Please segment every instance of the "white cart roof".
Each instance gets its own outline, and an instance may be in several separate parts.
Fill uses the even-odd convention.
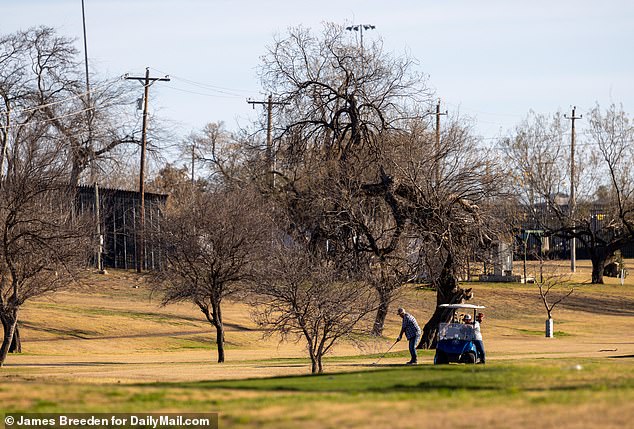
[[[482,309],[487,308],[484,306],[469,304],[440,304],[439,307],[453,309]]]

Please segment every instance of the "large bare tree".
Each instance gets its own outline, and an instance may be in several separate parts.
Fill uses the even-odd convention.
[[[389,151],[390,136],[400,130],[409,119],[421,115],[417,108],[419,103],[430,99],[424,76],[416,72],[412,58],[393,55],[384,51],[380,41],[361,48],[343,27],[335,24],[325,24],[322,33],[317,35],[305,28],[296,28],[275,40],[264,57],[261,72],[264,87],[284,106],[275,110],[275,144],[270,149],[275,158],[276,196],[290,217],[292,228],[309,239],[311,252],[333,260],[343,270],[373,274],[369,279],[376,287],[381,301],[374,326],[375,335],[381,334],[390,302],[406,276],[403,265],[406,240],[402,239],[406,219],[387,194],[370,190],[366,185],[377,183],[384,169],[383,152]]]
[[[413,120],[406,132],[394,138],[391,143],[393,150],[384,160],[385,169],[378,182],[366,186],[368,192],[383,194],[396,213],[406,220],[405,233],[410,241],[410,259],[417,262],[418,271],[414,273],[426,277],[437,291],[437,304],[461,302],[471,298],[472,290],[460,287],[459,278],[474,250],[486,251],[495,240],[504,240],[508,234],[501,217],[505,203],[502,176],[487,151],[480,147],[477,140],[460,120],[452,117],[438,142],[423,122]],[[434,347],[438,323],[447,319],[450,315],[437,308],[425,325],[419,347]]]
[[[57,141],[46,139],[45,127],[31,127],[22,131],[20,140],[12,142],[7,153],[6,173],[0,180],[0,318],[4,332],[0,353],[0,367],[4,361],[16,331],[21,306],[29,299],[64,288],[72,282],[78,270],[85,268],[89,258],[90,238],[87,220],[84,216],[73,211],[75,194],[75,187],[69,187],[67,180],[67,167],[64,149]]]
[[[0,118],[0,137],[3,151],[0,155],[0,172],[4,164],[4,150],[8,145],[11,138],[20,139],[19,135],[30,126],[46,127],[46,134],[64,143],[64,149],[70,161],[67,173],[70,183],[75,185],[83,181],[102,179],[125,160],[126,151],[136,148],[139,141],[139,119],[130,114],[131,98],[131,87],[123,83],[121,79],[98,80],[93,76],[91,90],[87,91],[74,40],[57,35],[53,28],[39,27],[0,37],[0,98],[2,102],[2,114]]]

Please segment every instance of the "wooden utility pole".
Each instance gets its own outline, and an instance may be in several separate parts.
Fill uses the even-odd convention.
[[[141,272],[144,267],[144,261],[145,257],[144,253],[145,238],[144,240],[145,214],[145,197],[144,175],[147,139],[147,127],[148,107],[149,89],[152,84],[157,81],[170,81],[168,76],[161,78],[150,77],[149,67],[148,66],[144,77],[133,77],[126,75],[124,79],[131,80],[136,80],[143,83],[144,87],[144,100],[142,126],[142,141],[140,165],[139,185],[140,203],[139,227],[137,232],[136,271]]]
[[[102,274],[106,273],[103,267],[102,257],[103,251],[104,239],[101,230],[100,200],[99,188],[97,182],[94,182],[95,206],[96,228],[97,241],[96,262],[98,273]]]
[[[582,115],[576,117],[576,106],[574,106],[572,110],[572,114],[569,118],[566,114],[564,117],[571,120],[571,145],[570,168],[570,186],[569,209],[572,225],[572,231],[573,237],[571,238],[570,245],[571,273],[576,271],[576,239],[574,235],[575,233],[575,218],[574,220],[576,206],[575,191],[575,120],[582,118]]]
[[[86,94],[86,101],[87,107],[86,111],[88,130],[88,145],[91,159],[90,162],[90,183],[96,183],[96,170],[94,154],[93,129],[92,125],[94,116],[93,107],[91,97],[91,91],[89,77],[88,52],[87,49],[87,37],[85,13],[84,0],[82,0],[82,12],[83,34],[85,68]]]
[[[274,102],[272,99],[272,95],[269,95],[267,101],[255,101],[248,99],[247,102],[255,108],[255,105],[267,105],[267,140],[266,155],[268,166],[268,176],[267,180],[270,187],[274,188],[275,184],[274,165],[275,161],[273,156],[272,135],[272,113],[273,105],[287,105],[290,103],[282,102]]]
[[[0,134],[2,147],[0,151],[0,190],[3,186],[4,178],[4,168],[6,160],[10,133],[11,127],[11,107],[9,103],[5,103],[7,108],[5,112],[6,118],[6,125],[3,130]]]
[[[101,220],[100,213],[100,205],[97,179],[97,175],[93,136],[93,125],[94,113],[91,95],[91,90],[89,76],[89,70],[87,40],[86,20],[84,0],[82,0],[82,15],[83,33],[84,55],[86,94],[88,137],[88,148],[90,152],[90,183],[94,184],[95,196],[95,212],[96,236],[98,241],[96,251],[96,263],[98,273],[103,274],[105,273],[102,262],[103,242],[103,237],[100,225]]]
[[[439,99],[436,106],[435,117],[436,115],[435,140],[435,156],[436,160],[435,167],[435,176],[434,178],[437,184],[440,180],[440,162],[441,158],[440,156],[441,148],[440,139],[441,141],[440,124],[440,117],[449,113],[447,111],[441,114],[440,107],[440,99]]]
[[[192,140],[191,155],[192,158],[191,163],[191,182],[193,186],[195,182],[195,142],[196,141]]]

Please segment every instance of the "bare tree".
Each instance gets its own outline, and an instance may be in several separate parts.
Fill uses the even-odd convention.
[[[375,286],[380,301],[374,326],[376,334],[380,334],[390,301],[408,274],[416,274],[407,262],[426,270],[437,290],[439,304],[470,298],[471,294],[459,287],[458,277],[467,259],[465,250],[489,246],[501,224],[494,214],[501,176],[484,151],[477,149],[477,142],[466,126],[455,119],[441,133],[441,142],[437,142],[427,113],[420,107],[431,102],[424,76],[414,70],[414,61],[406,57],[396,57],[384,52],[379,41],[360,50],[340,26],[328,23],[317,37],[304,28],[292,29],[287,36],[276,40],[265,57],[261,75],[266,89],[290,107],[277,110],[276,173],[281,192],[278,197],[292,220],[292,228],[308,238],[313,255],[321,253],[344,271],[370,273],[366,280]],[[433,314],[420,346],[431,346],[441,314]]]
[[[501,239],[507,234],[501,214],[505,199],[502,176],[486,151],[478,147],[478,142],[464,125],[454,119],[446,126],[440,146],[436,148],[428,133],[420,132],[421,123],[411,124],[411,132],[392,142],[395,151],[385,163],[391,167],[383,173],[380,181],[372,186],[372,192],[383,193],[401,216],[407,219],[406,232],[418,254],[419,266],[429,279],[437,292],[437,304],[461,302],[471,298],[472,290],[460,288],[459,277],[474,249],[488,249],[495,239]],[[437,308],[424,327],[419,347],[434,347],[438,323],[447,319],[450,315]]]
[[[340,270],[322,259],[317,258],[301,243],[289,241],[288,237],[271,249],[270,260],[253,286],[256,321],[262,326],[267,327],[269,334],[278,333],[283,340],[292,339],[303,339],[306,343],[307,351],[311,361],[311,370],[313,374],[323,372],[323,357],[331,351],[337,342],[346,339],[354,341],[371,332],[371,324],[364,321],[365,316],[376,309],[376,299],[372,289],[367,283],[343,276]]]
[[[261,73],[263,84],[285,107],[276,108],[276,142],[274,149],[277,199],[290,217],[292,228],[309,238],[311,253],[320,252],[337,264],[344,271],[373,273],[372,266],[383,266],[381,281],[372,281],[382,301],[376,316],[374,334],[381,335],[390,300],[407,275],[395,267],[401,263],[406,243],[403,234],[406,218],[392,202],[390,195],[373,187],[388,167],[384,164],[383,153],[390,150],[391,137],[412,117],[421,116],[416,104],[429,99],[424,77],[414,70],[414,61],[407,57],[396,57],[384,51],[380,41],[361,49],[341,25],[325,24],[322,34],[316,35],[304,28],[296,28],[275,41],[264,58]]]
[[[184,161],[189,166],[190,178],[193,182],[197,178],[213,182],[219,182],[223,180],[236,178],[236,167],[241,165],[241,147],[234,134],[226,129],[223,121],[207,123],[199,132],[193,132],[180,143],[180,160]]]
[[[599,149],[599,156],[607,172],[607,180],[602,181],[597,190],[594,210],[587,215],[584,229],[590,233],[586,242],[589,248],[593,266],[592,283],[603,283],[603,274],[606,263],[614,256],[615,252],[628,244],[634,243],[634,171],[634,150],[632,146],[634,139],[634,125],[621,106],[612,105],[602,112],[598,104],[591,112],[589,120],[590,124],[590,137]],[[601,200],[600,192],[601,186],[607,191]]]
[[[545,268],[545,262],[543,258],[539,259],[539,275],[535,275],[535,282],[538,288],[541,300],[547,313],[547,318],[545,330],[546,337],[554,337],[552,312],[556,306],[562,302],[574,292],[574,288],[570,286],[570,274],[565,274],[557,273],[556,270],[550,270],[550,272],[544,272]],[[561,290],[569,287],[569,291],[561,292]]]
[[[40,128],[44,127],[48,138],[57,139],[65,144],[64,148],[71,162],[68,166],[69,181],[75,185],[79,183],[85,171],[90,170],[92,180],[101,172],[106,174],[122,160],[130,143],[139,143],[137,118],[130,118],[126,108],[132,104],[130,89],[118,79],[100,81],[94,78],[90,94],[81,79],[82,69],[77,60],[77,51],[73,40],[58,36],[52,28],[40,27],[19,32],[0,38],[0,61],[2,68],[0,75],[0,96],[3,102],[3,113],[0,118],[2,143],[3,149],[7,147],[9,136],[14,135],[17,140],[25,128],[35,124]]]
[[[7,159],[7,173],[0,181],[0,316],[4,332],[3,341],[0,350],[0,367],[5,360],[16,330],[21,306],[29,299],[56,291],[69,285],[78,270],[86,267],[89,253],[89,231],[86,220],[82,215],[73,212],[75,189],[68,186],[63,147],[42,137],[42,129],[34,128],[21,134],[21,140],[12,142]]]
[[[235,297],[242,282],[253,278],[257,258],[264,254],[261,249],[270,231],[266,216],[262,212],[263,205],[255,194],[237,190],[221,190],[211,193],[198,191],[189,187],[182,190],[169,205],[162,220],[159,235],[154,238],[160,244],[166,263],[160,270],[152,273],[156,282],[156,289],[164,294],[163,304],[185,301],[193,302],[203,313],[215,330],[219,364],[225,361],[225,333],[222,311],[222,301]]]
[[[576,207],[572,211],[568,199],[570,188],[570,144],[560,113],[550,117],[531,113],[527,119],[519,125],[513,135],[503,141],[517,187],[517,195],[534,229],[541,229],[548,235],[568,239],[575,238],[588,250],[593,266],[592,283],[603,283],[603,271],[606,263],[616,251],[634,240],[632,213],[634,194],[631,187],[633,177],[631,167],[634,157],[631,147],[634,131],[628,116],[622,109],[612,104],[604,113],[597,105],[592,111],[589,118],[590,126],[588,142],[593,144],[577,145],[575,182]]]

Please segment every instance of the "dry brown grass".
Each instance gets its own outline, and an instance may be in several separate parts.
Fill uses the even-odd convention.
[[[448,412],[457,400],[451,399],[430,401],[415,398],[381,400],[379,392],[358,398],[307,393],[315,400],[297,405],[289,392],[187,388],[177,383],[209,380],[238,379],[307,374],[310,368],[301,343],[280,343],[276,338],[265,338],[251,319],[247,305],[227,302],[224,315],[227,326],[227,363],[216,364],[212,329],[194,305],[182,304],[161,307],[159,297],[152,296],[149,286],[133,272],[113,271],[106,276],[89,275],[85,286],[74,286],[71,290],[27,303],[21,313],[24,354],[10,355],[0,373],[0,403],[14,410],[46,410],[48,401],[55,410],[66,404],[77,404],[80,410],[134,412],[144,405],[158,411],[183,411],[186,403],[191,411],[220,410],[223,427],[298,427],[356,427],[385,426],[438,428],[465,424],[465,416],[485,428],[625,427],[634,417],[631,407],[623,406],[630,400],[608,392],[574,403],[551,404],[542,399],[543,391],[509,398],[502,403],[482,403],[475,398]],[[634,367],[634,278],[621,287],[617,279],[606,279],[606,286],[589,285],[589,265],[580,260],[574,294],[554,311],[556,338],[544,339],[545,314],[535,285],[473,283],[476,303],[487,306],[483,327],[490,369],[509,362],[565,362],[567,366],[577,358],[621,363],[625,369]],[[389,367],[404,362],[405,342],[396,346],[402,354],[386,356],[378,367],[371,366],[378,354],[386,350],[399,332],[400,319],[392,313],[388,319],[384,338],[371,340],[363,351],[342,343],[324,368],[330,373]],[[423,323],[436,305],[434,291],[409,285],[394,307],[403,305]],[[423,351],[423,365],[431,365],[432,352]],[[151,387],[154,382],[176,383],[171,387]],[[574,381],[580,383],[591,374],[580,372]]]
[[[161,307],[159,297],[151,295],[149,286],[133,272],[111,271],[107,276],[91,275],[83,286],[74,286],[71,290],[28,302],[21,313],[24,354],[9,356],[1,376],[72,379],[92,382],[183,381],[206,379],[263,377],[307,373],[307,361],[277,362],[269,360],[306,357],[301,343],[281,343],[275,338],[263,338],[263,332],[251,321],[249,308],[243,304],[227,302],[223,316],[227,325],[227,362],[222,365],[215,364],[214,331],[197,308],[186,303]],[[489,359],[516,359],[523,356],[603,356],[607,354],[634,355],[632,339],[624,339],[623,332],[634,332],[634,289],[631,277],[624,287],[615,279],[606,278],[607,284],[600,287],[588,284],[590,266],[581,260],[577,276],[586,282],[575,285],[575,293],[554,311],[555,331],[564,335],[549,340],[542,338],[546,315],[534,285],[472,283],[475,294],[474,301],[487,307],[483,328]],[[436,295],[430,290],[408,286],[403,296],[394,306],[403,305],[422,322],[432,314]],[[388,348],[399,329],[399,317],[390,314],[383,338],[369,341],[366,349],[360,350],[346,343],[336,348],[334,355],[345,356],[381,353]],[[359,361],[326,363],[326,371],[355,370]],[[386,357],[382,363],[398,363],[403,359]]]

